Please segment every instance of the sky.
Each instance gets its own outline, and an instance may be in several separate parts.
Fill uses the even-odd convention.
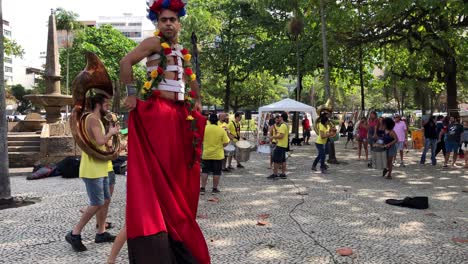
[[[125,13],[131,13],[136,16],[146,16],[146,0],[22,0],[3,0],[3,18],[9,21],[12,29],[12,37],[22,46],[25,51],[24,61],[31,66],[39,67],[41,64],[39,57],[41,51],[46,51],[47,41],[47,24],[51,9],[55,9],[61,7],[67,10],[75,12],[79,15],[79,20],[97,20],[99,16],[119,16]],[[147,21],[142,28],[145,30],[154,28],[150,21],[146,20]]]

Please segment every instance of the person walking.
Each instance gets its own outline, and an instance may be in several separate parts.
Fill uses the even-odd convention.
[[[211,262],[205,238],[196,219],[199,201],[200,181],[200,158],[206,119],[200,112],[202,108],[199,85],[197,79],[190,66],[191,53],[179,43],[179,36],[182,28],[181,17],[186,14],[185,2],[178,0],[151,1],[147,1],[148,17],[158,29],[153,34],[141,42],[120,61],[120,80],[126,86],[127,94],[124,103],[130,112],[128,122],[129,138],[127,185],[126,224],[129,263],[175,263],[182,259],[188,263],[207,264]],[[138,88],[133,73],[133,66],[146,59],[147,80],[142,89]],[[138,93],[142,95],[144,101],[137,98]]]
[[[200,194],[204,195],[206,191],[206,187],[208,179],[208,174],[213,173],[213,180],[212,195],[220,192],[218,187],[219,185],[222,167],[222,162],[224,158],[224,147],[228,145],[229,141],[230,141],[225,130],[217,125],[218,118],[215,114],[211,114],[209,118],[210,124],[206,126],[205,130],[203,143],[202,166],[201,183]]]
[[[304,115],[304,120],[302,121],[303,131],[303,135],[304,141],[306,145],[310,145],[309,141],[311,136],[311,128],[310,121],[307,116],[307,114]]]
[[[313,171],[317,171],[317,165],[320,161],[320,167],[322,175],[327,173],[327,167],[325,163],[326,154],[325,153],[325,147],[328,139],[333,136],[328,125],[328,120],[329,122],[327,115],[322,115],[320,119],[320,123],[318,125],[319,135],[318,133],[317,138],[315,143],[318,153],[318,154],[313,163],[312,168]]]
[[[359,123],[358,130],[358,159],[361,160],[362,147],[363,148],[364,148],[366,159],[367,162],[368,160],[368,125],[367,121],[365,117],[362,117]]]
[[[426,158],[426,154],[429,148],[431,148],[431,161],[433,166],[437,165],[436,156],[436,151],[438,138],[436,125],[434,121],[434,117],[431,117],[427,120],[423,120],[422,126],[423,126],[425,142],[423,151],[421,156],[420,163],[421,164],[425,164]]]
[[[368,143],[369,147],[372,147],[375,142],[377,138],[377,127],[379,123],[379,119],[378,119],[376,111],[371,111],[368,121],[368,131],[367,135]]]
[[[401,116],[397,113],[394,117],[394,120],[395,124],[393,129],[398,138],[398,141],[396,145],[397,147],[397,151],[399,151],[400,155],[400,167],[405,167],[405,164],[403,160],[404,152],[405,145],[407,144],[407,126],[405,122],[401,120]],[[395,160],[396,162],[396,158],[395,156]]]
[[[397,151],[398,137],[394,130],[393,130],[395,126],[395,122],[390,118],[386,118],[381,122],[383,122],[383,126],[385,130],[383,137],[383,141],[387,156],[387,168],[384,169],[383,172],[382,176],[386,178],[387,179],[392,179],[393,164],[393,160],[394,160],[397,154]]]
[[[441,137],[445,136],[445,145],[446,151],[445,160],[443,168],[448,168],[448,164],[450,157],[450,153],[453,152],[452,166],[455,168],[458,155],[460,145],[461,141],[461,136],[464,132],[464,128],[459,122],[459,118],[454,118],[456,117],[451,116],[449,120],[449,124],[445,130],[444,128],[439,136],[439,142],[441,139]]]
[[[86,152],[82,151],[79,173],[80,178],[84,181],[89,201],[89,205],[84,211],[79,221],[72,230],[66,234],[65,239],[72,247],[73,250],[79,252],[87,250],[86,246],[82,243],[81,232],[95,214],[97,218],[97,225],[98,229],[95,238],[95,243],[113,242],[116,238],[106,231],[106,223],[107,211],[111,197],[109,187],[109,173],[112,169],[112,165],[111,161],[107,161],[99,160],[88,155]],[[101,150],[105,150],[107,142],[115,135],[119,133],[119,126],[109,127],[109,132],[105,135],[105,129],[101,119],[109,109],[109,99],[99,93],[89,98],[92,113],[85,118],[85,132],[88,136],[92,144],[98,145]]]
[[[350,120],[349,119],[348,124],[346,129],[347,137],[347,142],[345,144],[345,149],[346,149],[349,142],[351,141],[352,143],[352,148],[354,148],[354,126],[352,121]]]
[[[443,129],[444,129],[444,127],[448,125],[448,119],[444,125],[444,116],[440,115],[437,117],[436,126],[436,133],[438,137]],[[435,156],[437,157],[441,150],[442,151],[444,158],[446,154],[445,143],[444,137],[442,137],[440,141],[438,139]]]
[[[275,129],[276,131],[272,139],[277,141],[277,144],[274,150],[273,155],[273,174],[267,177],[268,179],[275,180],[279,178],[283,179],[287,179],[286,170],[286,154],[288,146],[289,133],[289,129],[284,120],[288,120],[288,116],[286,112],[284,112],[278,117],[279,123]],[[278,175],[278,171],[280,166],[281,166],[282,173]]]

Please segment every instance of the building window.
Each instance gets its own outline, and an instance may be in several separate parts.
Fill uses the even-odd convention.
[[[128,26],[140,26],[143,24],[139,22],[136,23],[129,23]]]
[[[11,31],[4,29],[4,35],[10,37],[11,37]]]
[[[9,26],[9,21],[3,20],[3,25],[8,26]]]
[[[5,76],[5,81],[8,83],[12,83],[13,81],[13,77],[11,76]]]
[[[12,64],[12,58],[6,57],[5,56],[4,61],[5,63]]]
[[[12,67],[5,66],[5,72],[7,72],[12,73],[13,71]]]
[[[124,23],[108,23],[112,26],[117,27],[123,27],[127,25]]]
[[[140,38],[141,36],[141,32],[122,32],[123,35],[128,38]]]

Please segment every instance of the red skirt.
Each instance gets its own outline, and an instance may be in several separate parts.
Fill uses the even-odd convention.
[[[135,259],[141,259],[145,256],[134,256],[140,254],[149,254],[136,248],[132,248],[132,244],[141,249],[142,245],[146,243],[147,250],[155,251],[165,248],[174,251],[169,253],[157,254],[171,256],[178,261],[165,261],[148,260],[148,263],[211,263],[205,239],[196,221],[196,216],[199,198],[200,168],[198,160],[194,164],[194,153],[198,153],[193,146],[193,134],[190,121],[186,119],[189,114],[185,104],[160,98],[153,98],[147,101],[138,101],[137,106],[130,114],[128,126],[127,197],[126,217],[129,254]],[[197,121],[196,125],[199,135],[203,135],[206,120],[198,111],[191,114]],[[167,233],[168,239],[159,239],[160,243],[173,243],[170,245],[154,246],[154,239],[146,242],[144,238],[153,238],[162,233]],[[192,256],[195,261],[182,261],[179,255],[184,255],[183,259]],[[188,252],[180,253],[180,246]],[[146,263],[146,261],[135,261],[130,263]],[[174,245],[178,245],[179,249],[174,249]],[[201,148],[200,141],[197,147]],[[130,243],[137,240],[139,243]]]

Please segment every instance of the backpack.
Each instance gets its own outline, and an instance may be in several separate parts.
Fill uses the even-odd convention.
[[[71,156],[65,158],[57,164],[57,170],[59,170],[60,171],[63,178],[79,178],[80,157],[77,157]]]

